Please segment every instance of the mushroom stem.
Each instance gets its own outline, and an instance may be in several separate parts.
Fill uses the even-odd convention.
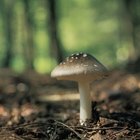
[[[86,83],[85,81],[81,81],[77,84],[79,84],[80,101],[80,122],[82,125],[84,121],[85,123],[86,119],[91,119],[92,115],[91,112],[92,112],[91,108],[92,109],[91,103],[90,90],[89,84],[88,82]]]

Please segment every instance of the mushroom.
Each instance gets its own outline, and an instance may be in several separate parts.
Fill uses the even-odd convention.
[[[51,73],[51,77],[57,78],[59,80],[69,80],[78,82],[79,91],[80,95],[80,123],[82,124],[88,119],[92,119],[92,101],[90,95],[90,83],[93,81],[103,78],[107,73],[107,69],[94,57],[89,54],[85,53],[75,53],[77,54],[72,54],[72,55],[68,57],[62,62],[57,66],[54,69]]]

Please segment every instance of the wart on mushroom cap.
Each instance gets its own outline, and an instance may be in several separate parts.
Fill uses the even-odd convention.
[[[92,107],[91,103],[90,90],[89,86],[92,81],[103,78],[107,73],[107,69],[95,58],[89,54],[83,53],[75,53],[77,54],[72,54],[72,55],[68,57],[61,63],[52,71],[51,76],[56,78],[59,80],[69,80],[76,81],[78,82],[80,97],[80,123],[83,124],[86,120],[87,119],[92,119]]]

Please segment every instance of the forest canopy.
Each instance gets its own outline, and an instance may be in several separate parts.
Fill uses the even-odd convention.
[[[98,0],[87,0],[89,1],[81,0],[12,0],[1,0],[0,3],[0,67],[11,68],[19,72],[28,69],[33,69],[39,72],[44,73],[50,72],[54,66],[62,60],[66,56],[72,53],[79,52],[86,52],[91,54],[96,57],[109,68],[120,66],[124,66],[128,61],[136,59],[139,55],[140,47],[139,41],[140,37],[140,12],[139,8],[140,0],[120,0],[114,1],[110,0],[106,1]]]

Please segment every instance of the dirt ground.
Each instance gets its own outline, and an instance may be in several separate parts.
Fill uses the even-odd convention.
[[[93,116],[93,120],[88,120],[82,127],[79,123],[79,94],[77,88],[77,84],[72,82],[62,81],[56,81],[55,79],[51,79],[49,75],[40,75],[33,71],[29,71],[19,75],[10,70],[5,69],[1,69],[0,72],[0,140],[81,140],[126,140],[131,140],[140,139],[140,73],[133,73],[124,72],[116,70],[111,72],[109,77],[103,80],[94,82],[91,85],[91,95],[93,102],[92,112]]]

